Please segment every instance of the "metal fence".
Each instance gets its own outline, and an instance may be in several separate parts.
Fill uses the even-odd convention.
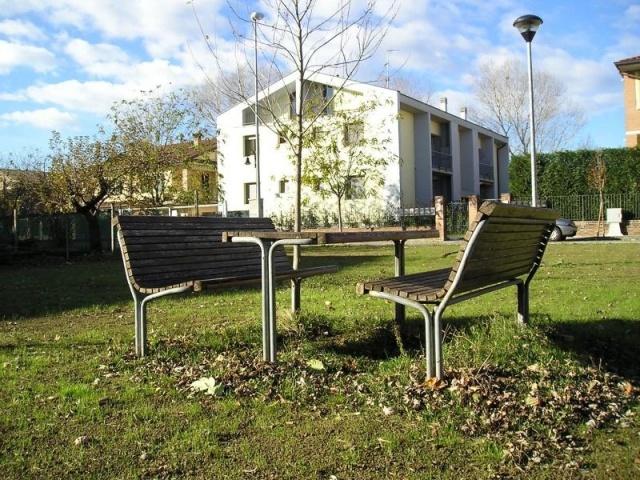
[[[598,195],[573,195],[571,196],[553,196],[542,199],[541,204],[559,211],[561,217],[579,221],[597,221],[600,207],[600,199]],[[604,194],[604,212],[606,216],[606,208],[621,208],[623,211],[623,218],[626,220],[636,219],[640,218],[640,194]]]
[[[464,235],[468,229],[469,223],[469,206],[468,201],[463,201],[461,202],[451,202],[446,204],[446,218],[445,216],[447,236],[450,237],[460,237]]]
[[[49,215],[32,215],[20,217],[15,220],[11,217],[0,217],[0,253],[17,251],[59,253],[83,253],[89,251],[89,234],[86,221],[81,215],[69,213]],[[366,228],[397,227],[429,227],[435,225],[435,213],[433,208],[357,208],[348,208],[344,213],[344,226]],[[557,196],[541,199],[540,204],[559,210],[562,217],[578,221],[597,221],[600,205],[599,195],[577,195],[575,196]],[[448,236],[454,238],[464,235],[468,228],[468,202],[451,202],[447,204],[446,225]],[[640,194],[617,195],[608,193],[604,198],[605,215],[607,208],[622,208],[624,220],[640,219]],[[303,216],[303,228],[334,228],[338,225],[335,212],[327,210],[317,211],[307,210]],[[99,218],[103,249],[110,250],[113,242],[110,212],[102,212]],[[293,228],[293,218],[290,214],[273,217],[278,228]],[[146,210],[145,214],[169,214],[164,211],[150,212]]]
[[[30,215],[16,218],[10,217],[0,217],[0,250],[57,253],[81,253],[88,252],[90,246],[88,226],[85,218],[79,214],[69,213],[61,213],[48,215]],[[103,248],[110,249],[111,241],[110,212],[100,213],[99,219]]]

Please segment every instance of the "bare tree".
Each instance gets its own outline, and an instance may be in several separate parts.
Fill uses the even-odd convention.
[[[401,73],[397,71],[388,77],[386,75],[381,75],[378,79],[377,84],[401,92],[401,93],[427,104],[430,104],[433,93],[432,85],[423,77],[419,78],[405,76]]]
[[[255,112],[257,120],[273,131],[282,134],[290,149],[295,171],[294,230],[301,231],[302,164],[305,135],[309,134],[318,118],[325,113],[332,100],[355,75],[359,66],[377,51],[397,11],[396,0],[387,1],[369,0],[363,4],[349,0],[337,0],[328,6],[329,2],[314,0],[264,0],[263,5],[266,18],[263,23],[253,23],[246,5],[242,11],[229,0],[228,5],[235,17],[231,22],[239,50],[238,65],[250,65],[259,84],[256,93],[264,92],[259,99],[259,112]],[[343,80],[342,86],[334,89],[332,95],[323,97],[307,88],[308,81],[318,72],[339,75]],[[279,101],[269,94],[268,87],[273,81],[285,78],[291,72],[295,72],[296,79],[294,87],[285,86],[292,103]],[[218,75],[223,90],[237,96],[250,105],[254,104],[245,89],[234,89],[234,85],[224,83],[225,75]],[[262,73],[256,72],[252,60],[254,46],[245,32],[255,27],[255,40],[261,57]],[[205,35],[220,72],[227,71],[227,58],[217,49],[215,42]],[[295,249],[294,269],[299,261],[299,250]],[[289,105],[295,105],[293,115],[289,115]]]
[[[254,82],[253,72],[245,65],[238,65],[238,70],[231,72],[219,72],[217,76],[207,75],[204,83],[193,90],[193,97],[199,113],[213,131],[217,131],[217,116],[222,113],[241,102],[253,94],[254,90]]]
[[[473,113],[475,120],[489,128],[509,137],[511,154],[526,154],[530,152],[530,136],[528,72],[520,61],[509,59],[501,64],[490,62],[481,65],[475,78],[474,93],[481,106],[480,110]],[[585,123],[584,113],[580,107],[566,99],[566,88],[557,78],[543,71],[534,71],[533,84],[534,88],[535,126],[536,150],[550,152],[566,148]]]

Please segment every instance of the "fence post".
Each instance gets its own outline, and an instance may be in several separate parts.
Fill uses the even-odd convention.
[[[479,195],[470,195],[468,198],[468,224],[467,228],[470,228],[476,218],[478,211],[479,207],[478,203],[479,203]]]
[[[14,251],[18,251],[19,236],[18,227],[17,209],[13,208],[13,223],[14,245]]]
[[[110,229],[110,233],[111,253],[115,252],[115,231],[114,220],[113,222],[115,215],[115,207],[113,203],[111,203],[110,214],[110,219],[109,223]]]
[[[446,223],[446,204],[444,196],[436,196],[434,200],[435,208],[435,226],[439,233],[439,238],[443,241],[447,239]]]

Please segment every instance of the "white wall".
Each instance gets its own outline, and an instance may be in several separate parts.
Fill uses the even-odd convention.
[[[434,129],[449,128],[453,169],[451,187],[453,200],[480,192],[478,147],[482,146],[485,153],[493,156],[496,176],[496,195],[508,191],[508,148],[498,149],[493,143],[507,140],[472,123],[391,90],[353,82],[346,91],[359,94],[350,98],[361,101],[374,97],[383,104],[369,115],[368,125],[374,126],[388,121],[390,162],[385,171],[385,185],[378,199],[347,201],[347,208],[376,208],[390,204],[408,207],[430,204],[433,196],[431,154],[431,135]],[[239,105],[217,117],[220,130],[218,147],[220,180],[228,210],[249,210],[250,206],[245,203],[245,184],[255,182],[254,158],[250,156],[251,166],[245,166],[243,136],[255,135],[255,125],[242,126],[242,110],[247,106]],[[260,138],[261,190],[265,215],[293,211],[295,186],[293,182],[294,166],[288,145],[279,143],[279,135],[269,129],[267,125],[260,125]],[[310,204],[321,205],[328,209],[335,208],[335,199],[322,200],[307,189],[303,189],[303,199],[307,198]],[[319,75],[316,81],[327,83],[344,81],[335,77]],[[280,181],[289,178],[289,192],[280,193]],[[284,93],[272,91],[288,105],[288,98]],[[479,135],[481,134],[488,137],[480,145]],[[288,114],[288,107],[282,110]]]

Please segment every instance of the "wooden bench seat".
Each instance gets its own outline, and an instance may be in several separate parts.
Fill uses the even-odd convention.
[[[527,322],[529,299],[528,287],[540,263],[559,213],[548,209],[512,205],[486,201],[480,208],[478,215],[463,240],[453,266],[449,268],[359,283],[356,292],[393,301],[419,310],[425,318],[427,375],[442,378],[441,318],[447,306],[509,286],[517,286],[518,304],[518,322],[523,323]],[[428,303],[434,305],[432,312],[427,307]]]
[[[136,353],[141,357],[147,354],[147,326],[146,309],[148,302],[166,295],[190,291],[198,291],[205,287],[214,288],[258,284],[262,281],[262,263],[261,252],[258,245],[222,242],[222,232],[245,230],[276,230],[270,218],[184,217],[137,216],[118,216],[114,220],[128,284],[134,300]],[[294,269],[284,248],[278,248],[274,253],[277,280],[291,279],[298,284],[303,278],[336,271],[337,267],[333,265]],[[294,309],[299,309],[299,296],[292,296]]]

